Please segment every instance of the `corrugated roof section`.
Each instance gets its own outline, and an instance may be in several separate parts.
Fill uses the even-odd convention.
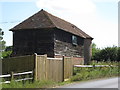
[[[85,38],[93,38],[87,34],[80,29],[74,25],[68,22],[53,15],[43,10],[40,11],[27,19],[13,28],[9,30],[12,31],[21,30],[25,29],[23,30],[29,29],[33,29],[48,28],[54,28],[54,27],[58,28],[67,32],[69,32],[78,36]]]

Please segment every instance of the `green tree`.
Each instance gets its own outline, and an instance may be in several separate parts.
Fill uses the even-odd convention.
[[[5,49],[5,45],[6,43],[3,39],[4,32],[3,32],[1,28],[0,29],[0,58],[2,58],[2,53]]]
[[[12,55],[12,50],[13,46],[7,46],[5,50],[2,52],[2,56],[3,58],[7,58],[10,57],[11,53]]]
[[[100,51],[100,50],[101,49],[97,48],[95,43],[93,43],[92,46],[92,60],[95,60],[100,57],[97,57],[100,55],[98,55]]]
[[[99,49],[97,48],[95,43],[93,43],[92,46],[92,60],[103,61],[120,61],[120,47],[115,46],[111,47],[107,47],[103,49]]]
[[[103,49],[100,50],[99,48],[96,52],[95,50],[92,57],[93,60],[102,61],[119,61],[120,57],[120,48],[119,48],[115,46],[111,47],[107,47]]]
[[[120,47],[118,47],[117,59],[117,61],[120,61]]]
[[[100,55],[102,60],[107,61],[117,61],[117,54],[118,56],[117,52],[118,54],[118,48],[114,46],[112,47],[108,47],[104,49],[101,50],[101,55]]]
[[[0,58],[6,58],[10,56],[12,52],[12,46],[8,46],[8,48],[5,44],[7,43],[3,40],[3,38],[4,33],[1,28],[0,29]]]

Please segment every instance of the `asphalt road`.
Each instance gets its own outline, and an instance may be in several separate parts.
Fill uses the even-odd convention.
[[[118,76],[117,78],[116,76],[115,78],[102,79],[96,80],[92,80],[88,81],[80,82],[75,83],[62,86],[59,88],[118,88],[118,86],[120,83],[119,81],[119,83],[118,85]],[[120,78],[119,78],[119,79],[120,79]]]

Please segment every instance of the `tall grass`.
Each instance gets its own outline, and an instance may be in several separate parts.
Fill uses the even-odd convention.
[[[120,75],[120,70],[119,72],[118,67],[119,63],[115,62],[93,62],[90,64],[95,65],[113,65],[117,67],[97,67],[93,68],[95,67],[89,68],[91,67],[77,68],[75,66],[74,71],[74,75],[75,76],[71,77],[70,81],[73,81],[71,82],[76,81],[80,81],[93,79],[100,78],[109,77],[118,76],[119,73]]]
[[[55,82],[49,81],[38,81],[32,82],[26,81],[23,83],[22,81],[18,82],[15,82],[13,79],[10,84],[2,84],[2,88],[50,88],[55,86],[57,84]]]
[[[116,61],[96,61],[94,60],[89,64],[94,65],[112,65],[119,66],[120,64],[120,62]]]

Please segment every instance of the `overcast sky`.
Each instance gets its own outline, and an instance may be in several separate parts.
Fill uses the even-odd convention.
[[[5,32],[4,39],[7,42],[6,45],[12,45],[12,32],[9,31],[9,29],[13,27],[22,21],[34,14],[42,9],[43,9],[54,15],[59,17],[65,20],[70,22],[78,27],[94,38],[93,42],[98,46],[96,47],[103,48],[109,46],[118,45],[118,1],[120,0],[26,0],[26,3],[25,0],[0,0],[0,26],[3,30]]]

